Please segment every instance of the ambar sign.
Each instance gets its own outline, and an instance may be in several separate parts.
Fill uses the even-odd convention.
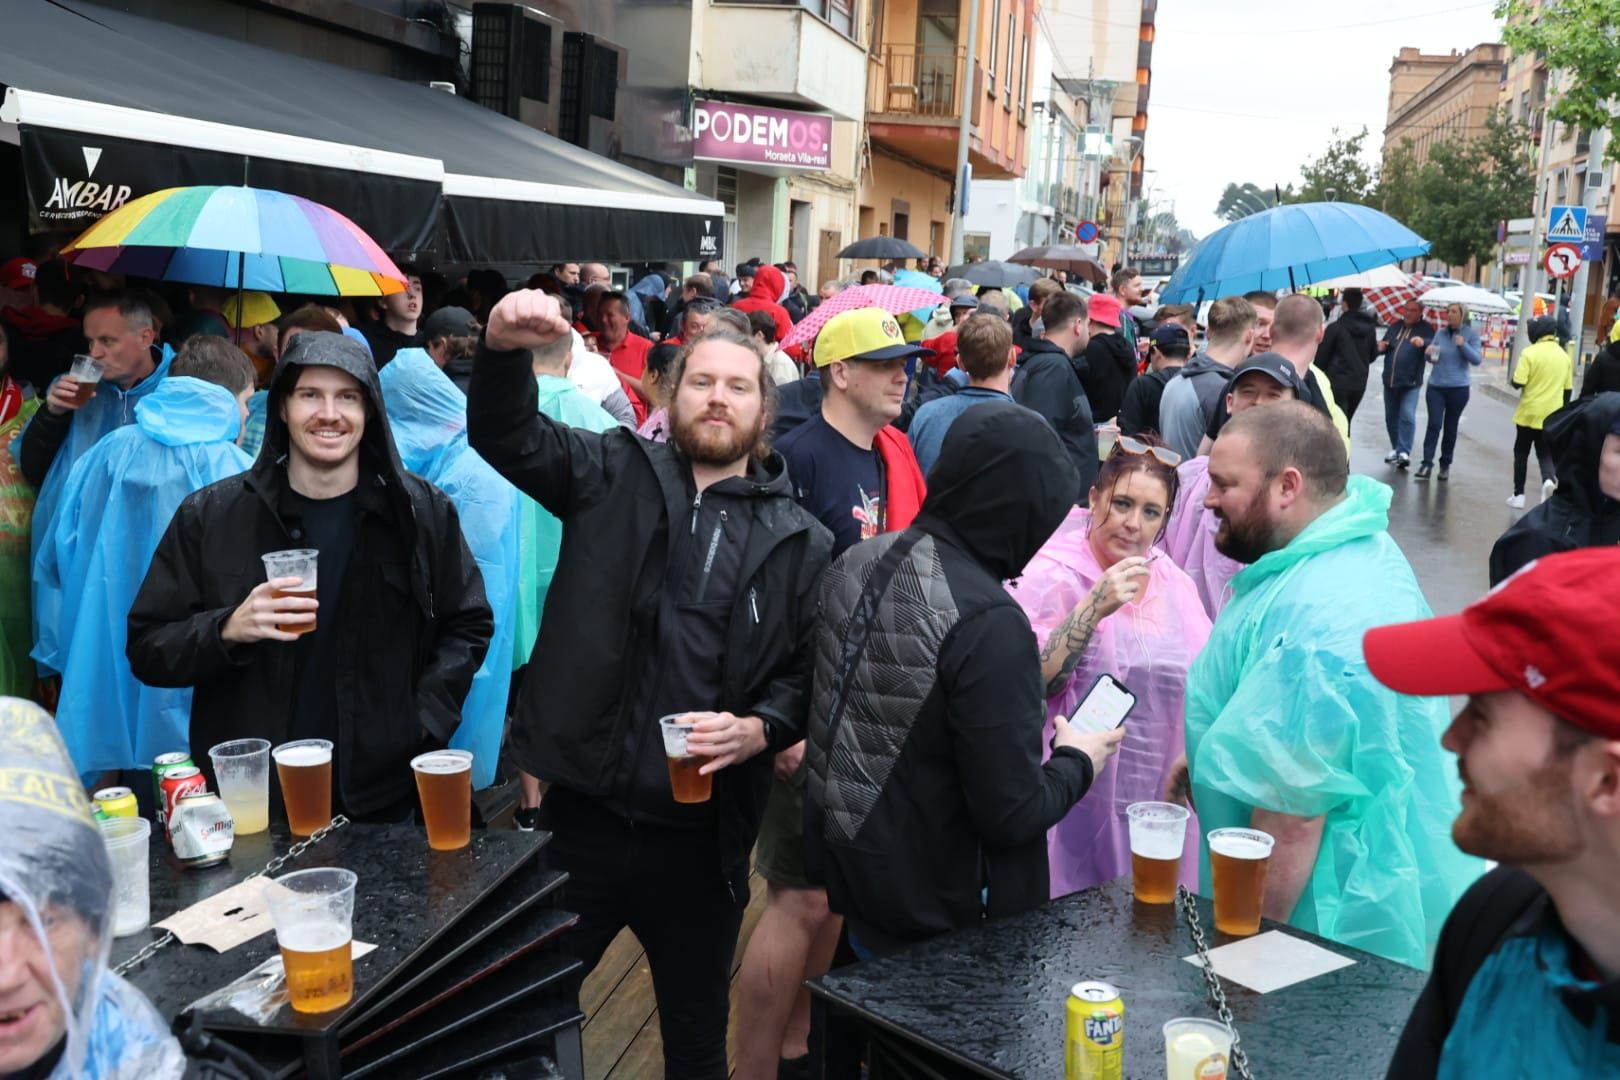
[[[767,165],[805,171],[818,171],[831,169],[830,148],[833,119],[828,115],[702,100],[694,102],[693,153],[696,158],[739,164]]]

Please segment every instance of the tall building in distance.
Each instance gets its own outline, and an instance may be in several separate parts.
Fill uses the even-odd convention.
[[[1488,114],[1496,108],[1507,71],[1507,46],[1496,43],[1482,43],[1462,52],[1426,55],[1414,48],[1402,48],[1391,63],[1389,101],[1383,142],[1385,155],[1409,140],[1417,163],[1426,162],[1431,146],[1450,139],[1466,140],[1482,134]]]

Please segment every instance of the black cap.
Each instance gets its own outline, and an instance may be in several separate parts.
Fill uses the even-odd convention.
[[[1190,348],[1190,337],[1185,327],[1176,322],[1168,322],[1155,328],[1151,335],[1151,340],[1154,345],[1162,347],[1175,347]]]
[[[471,312],[464,308],[456,306],[448,306],[436,310],[423,321],[422,329],[423,339],[428,340],[443,337],[460,337],[477,336],[481,329],[479,324]]]
[[[1291,361],[1277,352],[1265,352],[1252,357],[1237,368],[1228,384],[1228,391],[1245,375],[1251,372],[1263,372],[1284,388],[1292,390],[1298,399],[1305,400],[1308,396],[1308,390]]]

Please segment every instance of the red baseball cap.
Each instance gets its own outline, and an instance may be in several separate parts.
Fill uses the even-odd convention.
[[[1607,739],[1620,738],[1620,547],[1606,546],[1549,556],[1532,562],[1459,614],[1373,629],[1364,636],[1364,652],[1369,669],[1380,682],[1401,693],[1430,696],[1517,690],[1568,722]]]
[[[34,261],[25,257],[16,257],[0,265],[0,285],[13,290],[21,290],[31,287],[35,282],[38,267]]]

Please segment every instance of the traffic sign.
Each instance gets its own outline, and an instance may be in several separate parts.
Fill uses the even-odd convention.
[[[1543,264],[1549,275],[1555,278],[1564,278],[1572,276],[1577,272],[1582,264],[1580,249],[1576,245],[1569,243],[1557,243],[1548,248],[1544,256]]]
[[[1576,205],[1555,205],[1549,210],[1547,233],[1548,242],[1569,241],[1579,243],[1584,240],[1587,216],[1587,208]]]
[[[1100,227],[1093,221],[1086,220],[1079,223],[1076,229],[1076,242],[1081,243],[1091,243],[1096,241],[1100,234]]]

